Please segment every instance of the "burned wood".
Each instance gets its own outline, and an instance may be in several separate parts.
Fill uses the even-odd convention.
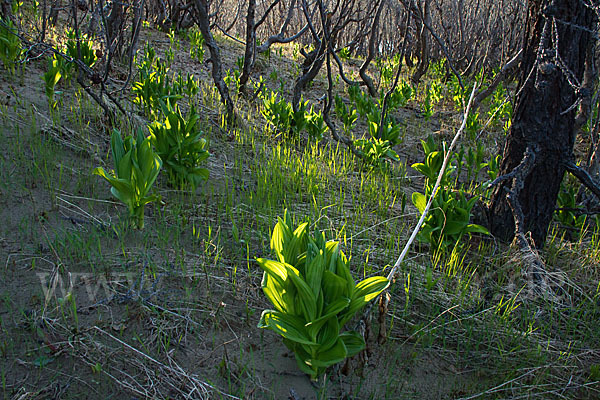
[[[308,28],[308,24],[297,33],[286,38],[285,34],[291,22],[294,15],[296,0],[292,0],[292,1],[288,9],[287,15],[277,34],[269,36],[264,43],[257,47],[257,53],[265,53],[273,43],[288,43],[301,37],[305,33]],[[281,0],[276,0],[269,6],[261,19],[255,24],[255,29],[264,23],[268,15],[279,2]]]
[[[368,52],[367,56],[364,61],[359,70],[359,74],[361,78],[367,87],[370,95],[373,97],[377,97],[377,92],[374,85],[371,77],[367,74],[367,70],[370,63],[373,59],[375,55],[375,42],[381,14],[385,1],[380,0],[378,5],[376,11],[370,33],[368,48]]]
[[[400,61],[397,71],[395,75],[393,84],[391,88],[387,91],[384,97],[381,112],[380,122],[380,126],[384,126],[386,118],[386,114],[389,101],[389,97],[394,93],[398,84],[400,75],[402,68],[402,64]],[[404,35],[405,39],[406,39],[408,32],[408,28],[410,24],[410,12],[407,12],[407,21]],[[404,59],[405,54],[406,50],[406,40],[404,40],[402,46],[400,56],[400,60]]]
[[[228,87],[225,83],[223,75],[223,71],[219,48],[210,30],[210,26],[207,0],[194,0],[196,11],[196,21],[211,55],[212,65],[212,78],[220,94],[222,102],[226,106],[227,117],[228,121],[232,123],[235,121],[235,115],[233,103],[230,96]]]
[[[512,74],[521,61],[522,57],[522,50],[520,50],[512,59],[503,66],[499,73],[495,76],[493,81],[486,89],[479,92],[476,96],[474,101],[473,110],[477,110],[483,100],[490,96],[495,90],[499,84],[507,80]]]
[[[572,161],[569,161],[565,163],[566,170],[578,179],[578,180],[596,196],[599,201],[600,199],[600,184],[594,180],[592,176],[584,169],[578,166]]]

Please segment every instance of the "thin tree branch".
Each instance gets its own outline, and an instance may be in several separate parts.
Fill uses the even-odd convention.
[[[467,120],[472,104],[477,87],[475,84],[474,86],[464,113],[462,123],[446,153],[443,163],[432,191],[431,195],[423,212],[408,241],[394,265],[387,276],[390,280],[394,278],[398,270],[422,226],[432,204],[436,196],[446,169],[454,149],[458,141],[466,126]]]
[[[504,65],[500,71],[495,77],[493,81],[486,89],[481,91],[475,96],[473,107],[473,111],[477,110],[483,100],[493,93],[497,86],[507,78],[514,69],[520,62],[522,58],[522,48],[515,56]]]
[[[384,97],[381,112],[380,122],[380,126],[384,126],[388,104],[389,102],[389,98],[396,88],[397,87],[402,68],[402,63],[401,61],[398,63],[398,67],[392,87],[387,91]],[[410,12],[407,12],[407,17],[406,28],[404,34],[400,56],[400,60],[403,60],[405,56],[407,38],[410,22]]]
[[[596,197],[600,200],[600,186],[586,170],[576,165],[573,161],[569,161],[564,163],[567,170],[569,172],[573,175],[586,187],[593,192]]]

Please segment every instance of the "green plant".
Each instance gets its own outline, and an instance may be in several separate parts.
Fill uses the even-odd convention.
[[[501,81],[496,88],[491,98],[491,104],[489,109],[488,116],[493,119],[494,123],[498,121],[512,118],[512,103],[508,101],[509,97],[508,92]]]
[[[170,83],[168,76],[160,74],[157,72],[153,72],[132,84],[132,90],[135,95],[134,104],[138,105],[144,110],[145,114],[152,118],[158,118],[158,113],[161,109],[160,104],[161,101],[168,104],[174,106],[178,100],[184,97],[174,91]]]
[[[392,147],[400,142],[400,125],[387,117],[381,125],[381,108],[380,104],[376,104],[370,96],[362,91],[356,84],[348,88],[349,97],[354,102],[356,109],[349,113],[345,105],[341,99],[336,99],[336,112],[344,122],[345,130],[349,131],[356,118],[356,110],[362,117],[366,117],[368,127],[369,137],[356,140],[353,143],[366,159],[368,163],[374,166],[382,167],[385,160],[399,161],[399,157]],[[394,98],[392,97],[391,109],[395,106],[394,102],[400,102],[398,97]],[[382,97],[379,102],[382,103]]]
[[[314,111],[312,105],[309,114],[305,114],[306,128],[305,128],[311,138],[319,140],[319,141],[323,139],[324,135],[328,128],[324,121],[323,115],[320,111],[316,112]]]
[[[167,33],[167,37],[169,38],[169,45],[165,51],[165,55],[164,57],[167,68],[170,68],[174,60],[175,55],[175,51],[179,51],[180,45],[179,39],[175,35],[175,31],[170,29]]]
[[[167,36],[169,39],[170,47],[176,50],[180,50],[180,41],[178,36],[176,36],[177,31],[176,33],[175,29],[170,29],[168,33],[167,31]]]
[[[85,33],[78,39],[74,30],[70,29],[66,32],[67,38],[64,50],[67,57],[63,57],[55,53],[49,61],[50,66],[48,80],[45,79],[47,83],[47,94],[50,101],[52,97],[48,95],[50,92],[49,88],[51,85],[52,77],[56,77],[55,72],[50,70],[58,69],[60,76],[54,85],[63,77],[68,85],[72,78],[75,67],[75,62],[78,58],[77,43],[79,43],[80,61],[89,68],[93,67],[97,61],[97,56],[93,46],[93,41],[89,39]]]
[[[429,69],[433,78],[439,80],[443,79],[445,76],[448,68],[446,64],[446,60],[447,59],[443,58],[442,59],[436,62],[432,62],[429,67]]]
[[[479,196],[474,196],[467,200],[467,192],[461,188],[454,190],[450,187],[451,176],[457,168],[448,165],[442,176],[440,184],[428,213],[424,220],[422,228],[417,237],[421,241],[429,243],[433,252],[445,253],[447,249],[455,247],[465,234],[477,233],[490,234],[485,227],[470,223],[471,211]],[[420,213],[424,212],[426,205],[433,193],[433,189],[443,163],[444,153],[436,150],[434,141],[430,137],[427,142],[421,140],[425,155],[425,162],[412,164],[413,168],[425,175],[425,193],[413,192],[412,201]]]
[[[308,235],[308,223],[302,223],[293,231],[290,217],[286,212],[283,219],[278,219],[271,238],[271,248],[277,260],[257,259],[258,264],[264,271],[262,286],[263,291],[276,310],[263,310],[258,327],[269,329],[283,336],[283,342],[295,355],[299,368],[313,379],[317,379],[330,366],[358,353],[365,347],[364,339],[357,332],[349,331],[341,332],[342,328],[361,308],[378,295],[390,284],[386,277],[378,276],[368,278],[356,284],[349,270],[347,258],[339,248],[339,243],[334,241],[326,241],[323,233],[316,231],[314,236]]]
[[[577,210],[582,210],[582,207],[577,204],[577,194],[578,190],[577,186],[568,183],[563,181],[557,199],[557,204],[554,216],[555,220],[567,227],[570,227],[579,230],[583,227],[586,221],[586,215]]]
[[[80,38],[77,38],[74,30],[69,30],[67,33],[66,54],[74,60],[78,60],[77,43],[79,43],[80,60],[89,68],[93,67],[97,60],[96,52],[93,48],[93,43],[86,34],[82,34]],[[63,72],[70,72],[73,64],[68,62],[69,70]]]
[[[307,122],[306,119],[306,115],[307,111],[308,101],[303,101],[301,100],[296,111],[293,110],[291,103],[287,103],[290,110],[290,127],[293,132],[298,133],[306,129]]]
[[[243,68],[244,62],[244,58],[243,56],[236,58],[236,64],[239,70],[241,71]]]
[[[492,156],[487,164],[487,174],[490,180],[491,181],[495,180],[499,175],[499,164],[501,160],[501,156],[499,153],[498,155]]]
[[[465,106],[467,101],[467,95],[468,91],[466,87],[463,89],[460,85],[460,81],[456,75],[452,75],[450,82],[452,93],[452,97],[456,110],[461,110],[464,104]]]
[[[502,83],[499,83],[491,97],[491,101],[488,113],[488,117],[490,118],[493,125],[501,125],[505,133],[507,133],[511,125],[512,115],[513,111],[508,92]]]
[[[273,69],[269,75],[269,79],[274,82],[276,82],[278,78],[278,75],[277,70]],[[270,53],[271,52],[267,53],[270,54]]]
[[[357,119],[357,114],[356,109],[352,108],[349,109],[343,101],[342,98],[336,95],[334,100],[335,104],[335,112],[338,117],[342,122],[344,126],[344,130],[347,135],[351,132],[353,126]]]
[[[114,129],[111,138],[111,149],[115,170],[108,174],[102,167],[94,168],[93,174],[101,176],[111,184],[111,193],[127,206],[130,217],[134,218],[136,226],[141,230],[144,226],[144,204],[159,200],[159,196],[149,194],[151,188],[157,177],[162,165],[161,159],[153,150],[149,138],[145,138],[139,130],[135,139],[131,135],[122,140],[120,132]]]
[[[48,71],[44,73],[43,77],[45,84],[45,92],[48,99],[49,105],[51,110],[55,109],[58,103],[54,98],[56,93],[55,88],[57,84],[61,78],[61,71],[62,69],[58,60],[55,57],[48,59],[49,63]]]
[[[224,80],[225,84],[229,87],[235,87],[237,91],[238,89],[239,91],[240,83],[240,70],[232,70],[234,71],[227,69],[225,75]]]
[[[136,56],[136,64],[139,70],[140,75],[143,77],[150,74],[152,71],[157,70],[162,73],[166,73],[167,69],[160,61],[160,57],[157,57],[154,49],[149,42],[146,42],[140,59],[139,52]]]
[[[399,55],[394,56],[394,57],[387,60],[381,59],[376,60],[376,65],[380,71],[381,83],[383,87],[389,88],[392,84],[394,77],[394,70],[398,68],[399,60]]]
[[[401,80],[397,87],[391,94],[388,99],[389,109],[394,109],[398,107],[405,107],[410,99],[411,99],[415,92],[411,85],[405,81]],[[380,104],[383,104],[383,94],[381,97]]]
[[[494,181],[499,175],[499,169],[500,163],[502,156],[499,154],[495,155],[492,155],[490,159],[483,165],[487,168],[486,172],[488,180],[481,186],[482,192],[484,197],[489,197],[491,194],[492,187],[490,187],[490,183]]]
[[[208,142],[202,137],[203,133],[198,127],[197,123],[200,117],[193,106],[187,116],[183,117],[180,110],[176,105],[174,110],[163,104],[163,112],[166,116],[164,123],[156,121],[149,126],[150,140],[162,160],[171,181],[179,185],[191,184],[194,188],[209,177],[209,171],[200,165],[211,155],[207,150]]]
[[[183,75],[179,74],[176,78],[174,83],[181,93],[188,97],[190,100],[199,93],[200,87],[198,80],[195,79],[194,76],[188,73],[184,81]]]
[[[270,96],[263,97],[263,108],[261,112],[267,121],[267,124],[279,134],[288,132],[297,136],[303,131],[307,132],[311,138],[321,140],[328,128],[325,123],[321,111],[316,112],[312,105],[309,111],[307,109],[308,105],[308,101],[301,100],[296,111],[294,111],[292,105],[284,99],[279,100],[277,93],[271,92]]]
[[[358,85],[352,85],[348,87],[348,92],[350,100],[353,101],[359,114],[364,118],[369,114],[374,112],[376,110],[376,106],[372,98],[367,94],[362,91]]]
[[[366,117],[371,138],[380,140],[381,143],[388,142],[392,146],[399,143],[400,125],[396,123],[391,119],[386,117],[381,125],[381,111],[383,100],[382,95],[378,103],[374,102],[372,98],[366,94],[362,92],[358,86],[355,85],[348,88],[349,97],[355,104],[359,114],[363,117]],[[346,120],[343,125],[351,125],[356,119],[355,110],[350,114],[347,112],[346,107],[341,100],[336,100],[336,113]],[[392,109],[405,102],[403,92],[396,90],[390,98],[389,108]],[[408,86],[409,90],[413,89]]]
[[[350,58],[351,54],[349,48],[345,47],[344,47],[340,49],[338,53],[340,58],[343,60],[346,60]]]
[[[429,120],[434,113],[434,108],[437,103],[441,100],[441,84],[437,81],[435,81],[426,87],[424,100],[422,106],[423,115],[426,120]]]
[[[23,1],[15,0],[13,0],[11,3],[11,10],[13,15],[17,15],[21,13],[20,11],[22,6],[23,6]]]
[[[400,125],[396,124],[391,121],[384,121],[384,125],[380,125],[379,114],[380,113],[377,113],[369,115],[368,120],[369,133],[372,138],[376,139],[380,139],[384,141],[388,141],[391,145],[395,145],[399,143]]]
[[[434,140],[433,136],[429,136],[426,141],[421,140],[421,142],[425,156],[425,163],[416,163],[411,166],[413,168],[425,175],[425,188],[433,188],[443,163],[443,152],[437,150],[437,145]],[[450,177],[456,168],[452,165],[448,165],[441,179],[441,185],[447,185],[450,181]]]
[[[170,77],[168,63],[157,57],[153,48],[148,43],[144,49],[142,56],[137,62],[139,74],[139,80],[133,83],[132,87],[132,91],[135,96],[133,102],[142,108],[145,114],[155,120],[159,118],[159,114],[163,111],[163,104],[166,104],[168,109],[172,109],[176,106],[177,102],[187,96],[190,105],[193,101],[194,96],[198,93],[200,88],[197,80],[192,75],[187,74],[185,79],[179,72],[174,78]]]
[[[0,58],[5,68],[10,71],[13,75],[15,71],[15,66],[22,53],[21,40],[12,32],[16,29],[11,21],[2,19],[0,21]]]
[[[376,138],[370,138],[366,139],[359,139],[354,141],[354,144],[359,151],[363,154],[369,163],[374,166],[382,167],[386,159],[393,161],[399,161],[400,159],[397,153],[392,149],[392,145],[389,141]]]
[[[263,104],[264,106],[261,112],[273,130],[279,133],[287,132],[290,128],[293,115],[293,111],[291,105],[284,99],[278,99],[277,93],[271,92],[270,96],[263,98]]]
[[[422,228],[417,237],[421,241],[429,243],[432,247],[433,252],[439,251],[443,253],[448,249],[454,247],[462,238],[466,234],[476,233],[489,234],[486,228],[480,225],[470,223],[471,211],[478,197],[466,198],[466,194],[463,190],[453,191],[440,187],[433,202],[428,214],[425,218]],[[430,196],[415,191],[412,196],[413,203],[422,215]]]
[[[426,121],[427,121],[433,116],[434,112],[434,105],[432,99],[431,93],[429,87],[427,87],[426,90],[426,94],[424,100],[422,104],[422,114]]]
[[[466,180],[467,184],[470,184],[477,180],[480,173],[485,167],[489,167],[489,163],[484,161],[484,157],[485,157],[483,144],[478,142],[473,151],[473,147],[468,147],[466,152],[464,146],[461,145],[460,149],[456,154],[454,158],[456,162],[456,168],[457,183],[463,169],[466,169]]]
[[[467,119],[465,129],[466,132],[472,140],[476,139],[477,134],[482,127],[482,126],[479,120],[479,112],[470,112],[467,117]]]

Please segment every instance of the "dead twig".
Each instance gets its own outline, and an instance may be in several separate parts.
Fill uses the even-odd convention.
[[[387,277],[391,280],[395,278],[398,270],[422,226],[441,184],[442,179],[454,149],[460,137],[466,126],[467,118],[469,114],[477,87],[477,83],[473,88],[466,108],[464,112],[462,123],[446,153],[444,160],[437,179],[432,191],[432,193],[422,214],[409,239],[400,255],[389,273]]]

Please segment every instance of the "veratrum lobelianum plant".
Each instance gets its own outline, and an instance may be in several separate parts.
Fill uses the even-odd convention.
[[[139,130],[136,139],[128,135],[123,142],[119,131],[115,129],[112,134],[111,141],[111,147],[115,170],[108,174],[102,167],[95,168],[92,173],[103,177],[112,185],[111,192],[116,198],[126,204],[130,217],[134,218],[137,228],[142,229],[144,225],[144,208],[145,204],[158,200],[159,196],[148,194],[162,166],[161,158],[153,150],[149,138],[145,138]]]
[[[302,131],[306,131],[310,137],[319,141],[323,139],[324,135],[328,128],[324,122],[323,114],[319,111],[314,111],[313,105],[308,111],[308,101],[300,101],[297,112],[293,110],[292,104],[283,99],[278,99],[277,93],[271,92],[270,96],[264,96],[263,101],[264,107],[261,112],[265,118],[270,129],[272,129],[278,134],[284,134],[289,132],[295,136],[299,135]]]
[[[135,97],[132,101],[141,108],[147,116],[153,119],[158,119],[163,108],[163,103],[172,108],[184,97],[183,94],[192,90],[190,93],[197,92],[195,88],[189,88],[194,85],[189,75],[184,87],[179,85],[184,84],[183,78],[172,80],[169,75],[169,63],[156,56],[155,50],[147,43],[142,54],[137,62],[139,79],[132,84],[132,92]]]
[[[75,61],[78,57],[77,41],[79,44],[79,53],[80,59],[84,64],[90,68],[94,66],[98,59],[95,51],[93,48],[94,43],[88,36],[87,34],[82,34],[80,38],[78,38],[74,30],[68,30],[67,35],[68,39],[66,45],[66,54]],[[73,64],[69,62],[69,68],[72,68]]]
[[[45,92],[48,99],[48,102],[51,110],[55,109],[59,103],[55,99],[55,95],[58,93],[55,88],[62,76],[59,60],[55,57],[48,59],[49,66],[47,72],[43,76],[45,84]]]
[[[183,116],[178,106],[171,108],[162,102],[163,113],[166,117],[164,122],[156,121],[149,125],[150,140],[163,162],[172,183],[181,186],[189,183],[195,188],[204,180],[208,179],[210,171],[200,165],[211,155],[208,151],[208,142],[202,137],[203,133],[197,124],[200,117],[192,105],[187,116]]]
[[[326,241],[323,232],[315,232],[314,236],[308,235],[308,223],[301,223],[293,232],[291,219],[286,211],[283,219],[279,218],[271,238],[271,248],[277,260],[258,258],[257,262],[264,271],[262,286],[264,293],[276,309],[263,311],[258,327],[272,330],[282,336],[284,344],[293,351],[299,368],[314,380],[324,373],[326,368],[360,352],[365,346],[364,338],[355,331],[341,332],[342,328],[359,310],[383,291],[390,283],[385,277],[379,276],[368,278],[356,284],[350,272],[347,259],[336,241]]]
[[[10,20],[0,19],[0,59],[7,70],[14,74],[15,70],[15,66],[23,51],[20,39],[12,32],[17,29]]]
[[[455,246],[464,235],[474,233],[489,234],[486,228],[480,225],[470,223],[472,209],[479,197],[475,196],[469,199],[466,197],[467,192],[462,188],[453,190],[451,186],[451,175],[456,171],[456,167],[448,165],[442,176],[441,183],[417,238],[421,241],[429,243],[433,252],[440,252],[444,253]],[[426,141],[421,141],[425,154],[425,162],[412,164],[412,168],[422,173],[425,177],[425,193],[413,192],[412,201],[422,215],[432,194],[439,173],[443,164],[444,152],[437,149],[431,137]]]

